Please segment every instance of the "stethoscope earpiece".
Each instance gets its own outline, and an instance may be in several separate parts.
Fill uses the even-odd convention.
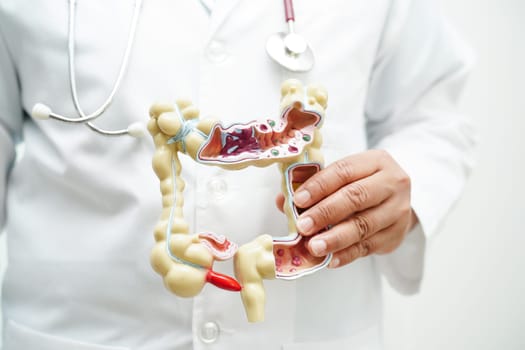
[[[33,107],[31,112],[31,116],[35,119],[42,120],[50,119],[50,118],[64,122],[80,124],[85,124],[90,127],[94,131],[103,135],[110,136],[129,135],[136,138],[142,138],[146,133],[146,129],[144,124],[140,122],[135,122],[129,125],[126,129],[120,130],[110,131],[104,130],[95,126],[84,118],[77,118],[79,119],[69,118],[65,117],[52,112],[51,108],[44,104],[40,103],[36,103]]]
[[[131,136],[137,138],[141,138],[145,136],[146,132],[144,124],[140,122],[136,122],[131,124],[130,124],[127,129],[127,133]]]
[[[38,103],[33,106],[33,108],[31,112],[31,116],[36,119],[43,120],[49,119],[52,113],[52,112],[51,108],[46,105],[41,103]]]

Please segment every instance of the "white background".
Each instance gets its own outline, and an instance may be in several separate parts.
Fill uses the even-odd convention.
[[[389,350],[477,350],[494,349],[511,350],[525,349],[525,240],[524,229],[525,207],[523,203],[525,196],[525,88],[525,0],[441,0],[444,12],[477,52],[478,62],[462,101],[462,110],[471,115],[477,124],[481,138],[478,150],[478,162],[465,193],[434,242],[427,263],[424,282],[421,293],[417,297],[403,298],[386,291],[386,339]]]
[[[402,297],[389,290],[385,291],[386,305],[385,330],[386,342],[388,350],[446,350],[525,349],[525,255],[521,254],[525,246],[521,216],[525,216],[525,206],[521,203],[525,197],[525,92],[525,0],[439,0],[446,15],[477,52],[478,62],[462,101],[461,109],[473,118],[478,127],[481,140],[478,150],[478,164],[462,198],[454,209],[439,235],[432,243],[432,248],[427,260],[424,283],[420,294],[414,297]],[[0,271],[5,267],[5,234],[0,239]]]

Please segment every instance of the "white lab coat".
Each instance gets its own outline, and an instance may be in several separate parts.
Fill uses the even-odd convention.
[[[159,183],[150,166],[154,149],[150,138],[138,140],[129,137],[107,138],[94,133],[83,126],[31,119],[27,114],[35,103],[44,102],[63,115],[75,115],[70,93],[67,66],[67,1],[29,0],[1,0],[0,9],[0,224],[6,228],[9,254],[3,297],[4,350],[49,350],[286,349],[381,349],[381,311],[380,272],[384,273],[393,286],[405,293],[416,292],[421,281],[425,244],[460,193],[471,163],[472,132],[454,107],[471,60],[470,54],[426,0],[317,1],[307,0],[296,1],[297,31],[304,35],[316,52],[316,66],[310,73],[292,74],[273,63],[264,51],[267,36],[284,29],[282,1],[218,0],[210,16],[199,1],[157,0],[144,3],[128,72],[111,108],[95,123],[110,129],[126,127],[130,122],[147,120],[151,103],[189,96],[205,116],[214,116],[231,123],[278,116],[280,82],[290,77],[323,84],[329,92],[329,106],[322,132],[327,163],[370,147],[388,149],[412,178],[412,202],[421,222],[394,254],[362,259],[340,269],[326,270],[295,282],[265,281],[267,296],[265,323],[247,324],[239,295],[207,285],[201,295],[189,300],[170,295],[148,263],[153,241],[152,231],[161,209]],[[185,214],[193,232],[215,231],[243,245],[259,234],[285,235],[286,221],[273,205],[280,184],[276,167],[229,172],[217,168],[198,166],[185,158],[183,175],[187,181]],[[119,69],[133,9],[133,1],[80,0],[77,7],[76,68],[81,105],[89,113],[106,99]],[[26,152],[15,160],[15,145],[23,139]],[[216,264],[217,270],[232,274],[230,262]]]

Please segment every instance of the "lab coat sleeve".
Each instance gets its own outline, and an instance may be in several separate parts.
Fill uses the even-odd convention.
[[[6,40],[0,24],[0,234],[4,227],[6,215],[6,207],[5,207],[7,187],[7,180],[10,169],[15,157],[15,137],[19,137],[22,124],[22,110],[20,100],[20,91],[13,60],[8,49]]]
[[[370,148],[387,150],[410,177],[412,186],[411,197],[412,207],[419,218],[419,224],[409,233],[401,246],[391,254],[376,257],[379,268],[393,287],[404,294],[410,294],[418,291],[422,277],[426,247],[442,221],[460,195],[472,165],[475,136],[472,126],[457,108],[458,99],[473,61],[473,54],[443,19],[432,0],[394,1],[384,30],[370,82],[366,106],[367,130]]]

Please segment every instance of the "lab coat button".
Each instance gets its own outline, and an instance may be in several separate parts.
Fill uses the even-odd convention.
[[[217,41],[212,41],[208,46],[207,51],[206,49],[206,54],[209,61],[215,63],[219,63],[223,62],[228,58],[228,54],[223,44]]]
[[[217,341],[219,337],[220,331],[218,324],[215,322],[211,322],[211,321],[203,324],[200,330],[200,332],[199,336],[202,342],[209,344],[213,343]]]
[[[227,184],[224,180],[215,178],[208,182],[208,189],[210,193],[211,193],[215,200],[221,200],[225,198],[228,189],[227,188]]]

